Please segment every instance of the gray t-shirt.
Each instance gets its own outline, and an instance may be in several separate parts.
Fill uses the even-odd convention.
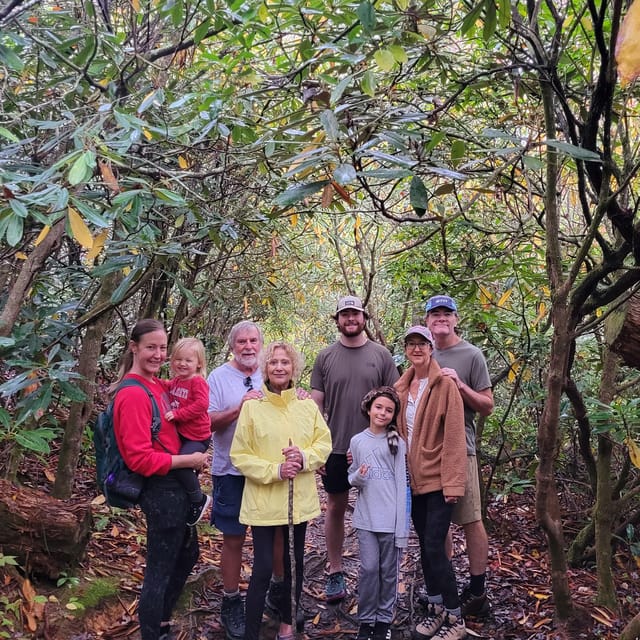
[[[239,405],[242,398],[249,390],[245,383],[247,376],[229,363],[225,363],[212,371],[208,377],[209,393],[209,404],[208,411],[224,411]],[[213,432],[213,446],[212,475],[243,475],[230,461],[230,449],[236,427],[237,419],[226,427]],[[253,389],[262,390],[262,372],[257,370],[250,376]]]
[[[338,341],[320,352],[315,361],[311,377],[311,388],[324,393],[324,414],[332,435],[333,453],[346,454],[351,438],[369,425],[369,420],[362,414],[360,405],[365,394],[374,388],[386,385],[392,386],[399,376],[396,366],[388,349],[370,340],[360,347],[347,347]]]
[[[481,350],[465,340],[461,341],[455,345],[446,349],[433,349],[433,356],[441,368],[450,368],[455,370],[459,378],[474,391],[481,391],[492,388],[491,381],[486,361]],[[467,450],[467,455],[476,455],[475,436],[475,411],[465,403],[464,409]]]

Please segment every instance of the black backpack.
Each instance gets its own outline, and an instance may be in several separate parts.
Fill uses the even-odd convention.
[[[118,447],[115,436],[113,421],[114,397],[105,410],[98,414],[94,427],[93,440],[95,448],[97,483],[99,489],[105,496],[108,506],[129,509],[138,503],[145,481],[144,476],[131,471],[125,464]],[[152,406],[151,439],[156,440],[161,427],[161,415],[153,394],[140,382],[131,378],[127,378],[116,388],[116,393],[126,387],[137,386],[143,388],[149,396]]]

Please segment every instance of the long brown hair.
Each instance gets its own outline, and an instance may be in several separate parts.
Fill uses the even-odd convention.
[[[162,322],[156,319],[148,318],[137,321],[133,328],[130,337],[129,341],[139,343],[142,337],[146,334],[156,331],[166,331]],[[124,377],[130,371],[133,366],[133,354],[129,347],[128,342],[126,348],[121,360],[117,379],[109,388],[110,393],[114,392]]]

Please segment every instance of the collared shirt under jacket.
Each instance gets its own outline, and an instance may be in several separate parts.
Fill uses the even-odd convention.
[[[242,406],[230,452],[232,462],[246,478],[240,514],[240,522],[247,525],[268,526],[288,524],[288,479],[280,480],[279,467],[285,460],[281,450],[291,443],[301,450],[304,459],[303,468],[294,479],[293,524],[305,522],[320,514],[319,502],[314,471],[324,465],[331,451],[331,434],[315,402],[311,399],[298,400],[295,389],[284,390],[280,395],[271,392],[263,385],[264,398],[246,401]]]

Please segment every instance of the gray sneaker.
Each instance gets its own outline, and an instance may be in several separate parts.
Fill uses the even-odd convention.
[[[244,603],[240,595],[230,597],[223,597],[221,609],[221,623],[225,631],[227,640],[244,640],[245,632],[245,616]]]

